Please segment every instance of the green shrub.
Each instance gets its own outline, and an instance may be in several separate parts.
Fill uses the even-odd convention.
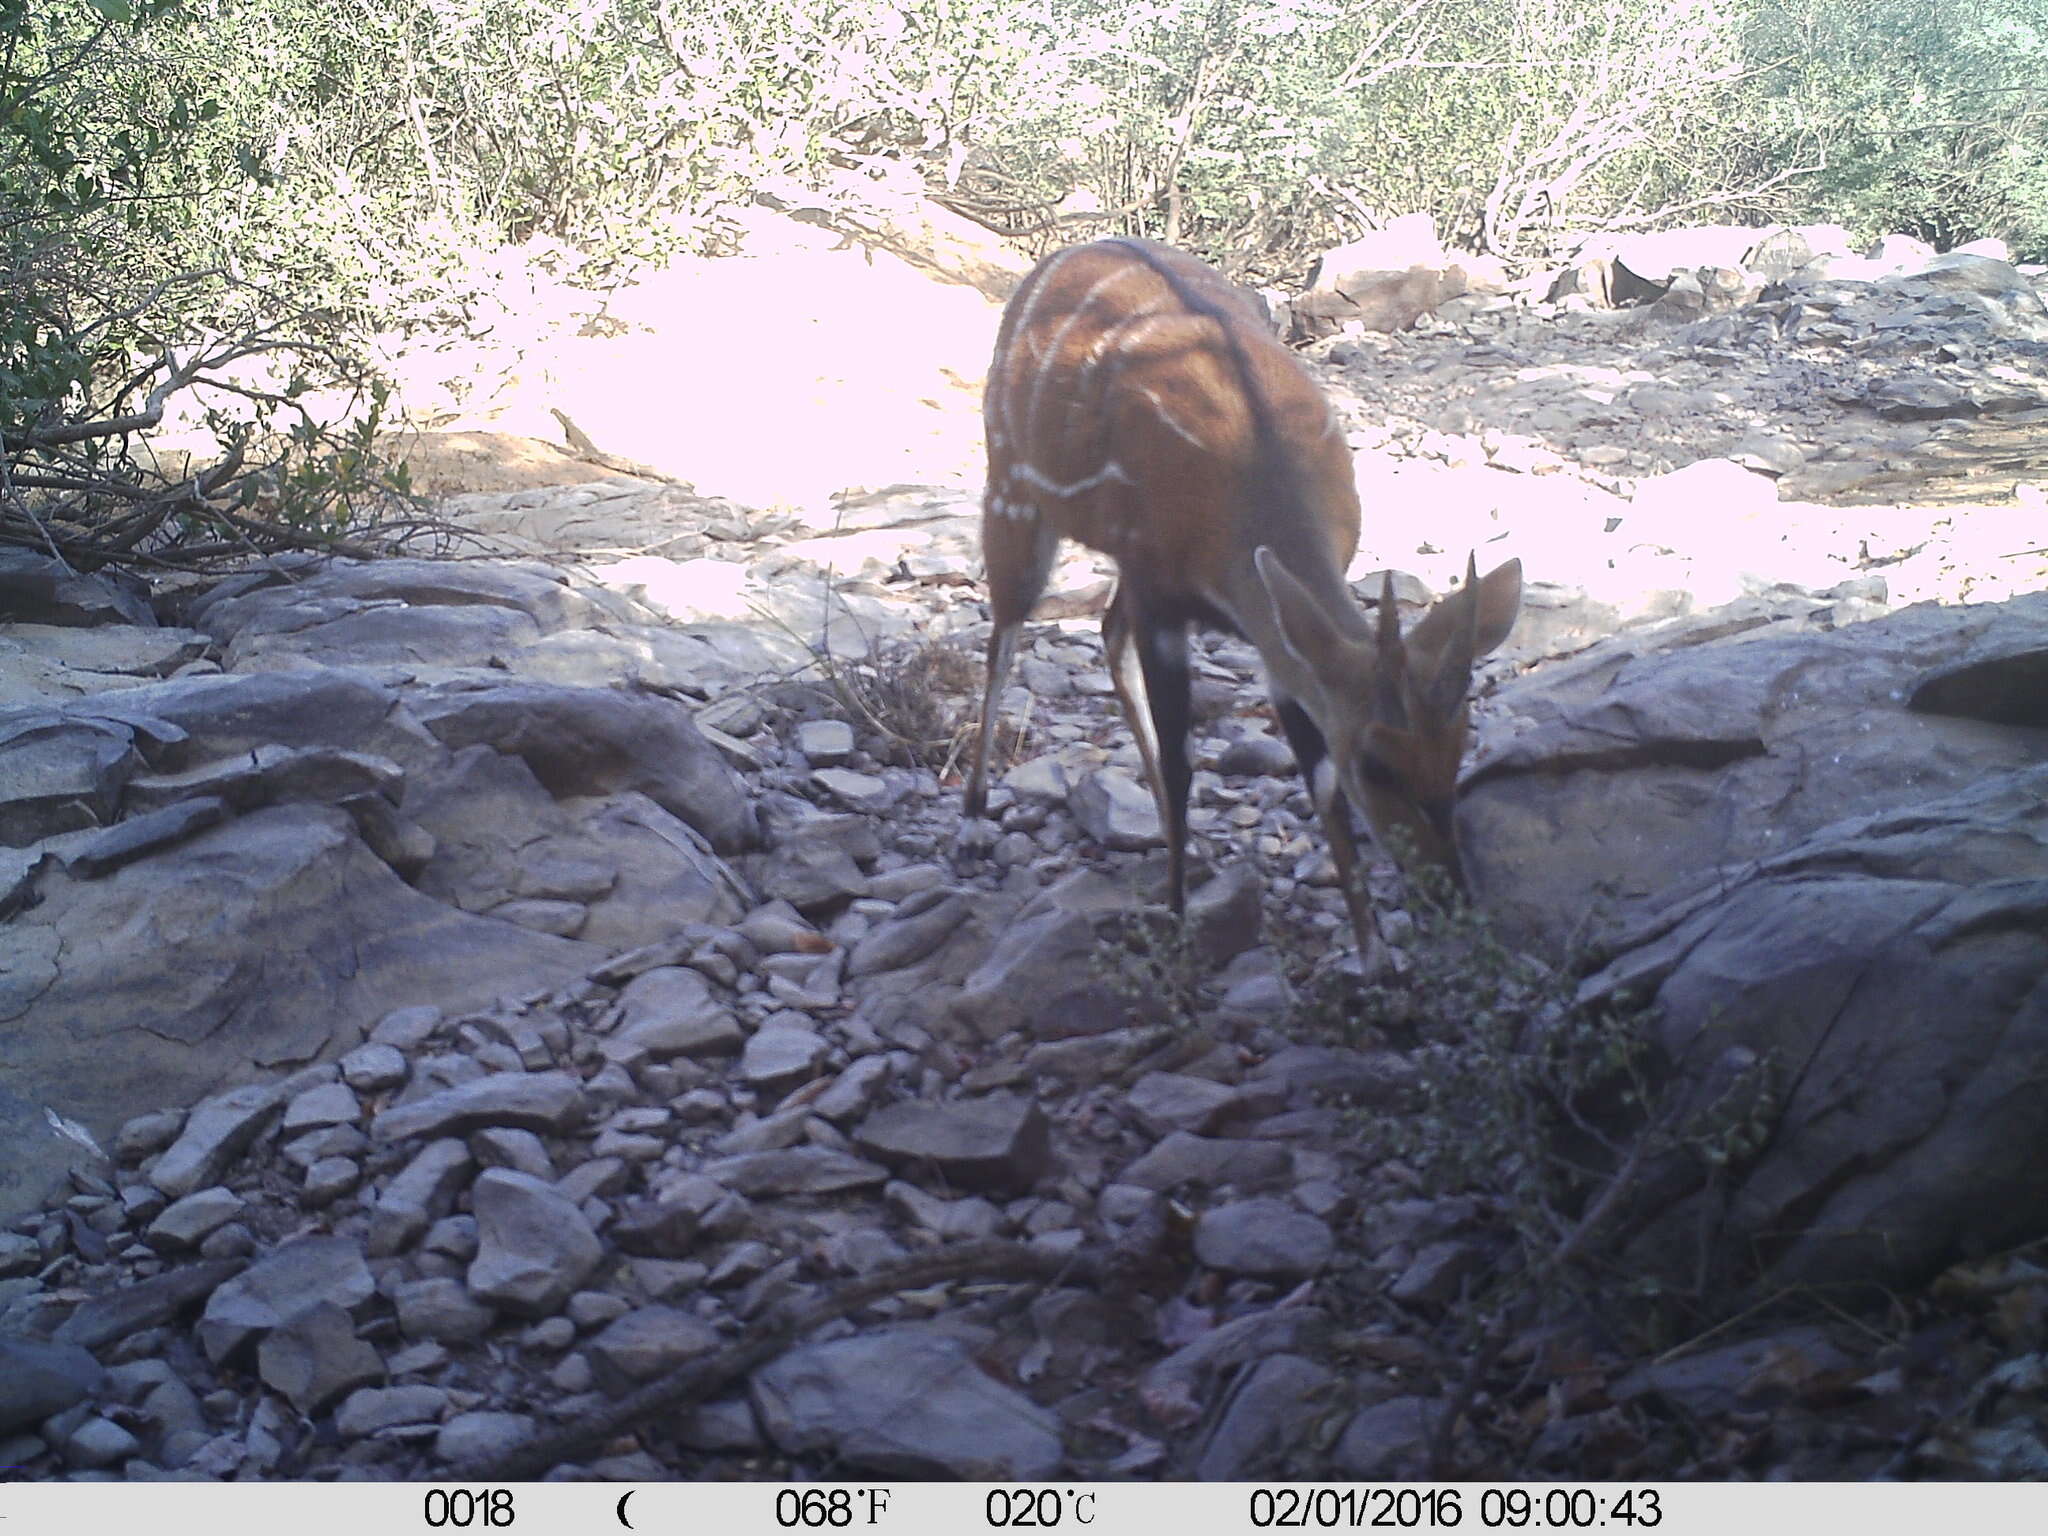
[[[1986,0],[1968,5],[1926,5],[1907,0],[1775,0],[1759,6],[1747,38],[1748,52],[1764,74],[1758,119],[1764,142],[1780,159],[1797,155],[1822,164],[1804,193],[1804,215],[1843,222],[1864,238],[1898,229],[1945,246],[1985,235],[2006,239],[2019,259],[2048,260],[2048,0]]]

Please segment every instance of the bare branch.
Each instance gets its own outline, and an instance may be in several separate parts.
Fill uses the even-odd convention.
[[[169,372],[164,381],[152,390],[142,411],[128,416],[60,426],[33,428],[13,434],[0,433],[0,447],[9,452],[54,447],[99,438],[125,435],[157,426],[161,421],[164,402],[170,395],[191,382],[196,364],[177,365],[173,354],[167,351],[163,365]]]
[[[1643,214],[1619,215],[1603,222],[1600,228],[1605,231],[1647,227],[1677,215],[1703,207],[1723,207],[1759,199],[1771,189],[1797,177],[1814,174],[1827,168],[1824,156],[1821,162],[1811,165],[1789,167],[1747,187],[1709,194],[1669,204]]]

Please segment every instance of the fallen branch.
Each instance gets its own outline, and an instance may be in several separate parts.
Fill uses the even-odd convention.
[[[57,426],[32,428],[13,433],[0,432],[0,449],[10,453],[58,447],[104,437],[125,435],[155,427],[161,423],[164,402],[173,393],[191,383],[201,365],[197,360],[179,367],[172,352],[166,351],[163,365],[168,371],[166,378],[149,393],[142,411],[124,416]]]

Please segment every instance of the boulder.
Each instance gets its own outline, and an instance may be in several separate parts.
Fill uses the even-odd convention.
[[[867,1117],[854,1138],[861,1150],[892,1165],[938,1174],[951,1187],[1024,1193],[1051,1167],[1049,1123],[1034,1101],[1004,1093],[940,1103],[909,1099],[886,1107]]]
[[[2039,762],[2048,751],[2048,725],[2000,723],[2011,704],[1967,705],[1988,719],[1911,707],[1914,695],[2000,701],[2024,698],[2048,647],[2048,593],[1960,609],[1923,605],[1841,630],[1774,624],[1763,609],[1735,619],[1702,617],[1614,637],[1565,662],[1540,669],[1499,694],[1486,749],[1467,777],[1459,815],[1467,874],[1507,934],[1552,954],[1632,923],[1689,881],[1784,851],[1820,828],[1854,815],[1909,806]]]
[[[341,1237],[303,1237],[290,1240],[212,1292],[196,1331],[209,1359],[218,1364],[236,1358],[266,1335],[325,1304],[345,1314],[375,1294],[375,1285],[358,1244]]]
[[[739,778],[696,727],[688,711],[668,700],[609,690],[527,683],[477,684],[463,681],[422,690],[411,698],[415,713],[451,752],[482,743],[524,760],[538,781],[557,797],[639,792],[695,828],[720,852],[741,851],[758,840],[753,807]]]
[[[1134,909],[1130,896],[1116,883],[1085,869],[1040,893],[1018,911],[949,1004],[953,1018],[982,1040],[993,1040],[1016,1028],[1046,1039],[1104,1033],[1149,1010],[1150,1000],[1120,991],[1103,942],[1113,922]]]
[[[1326,252],[1317,260],[1308,289],[1292,302],[1292,329],[1301,338],[1327,336],[1347,327],[1376,332],[1402,331],[1469,289],[1466,271],[1441,247],[1428,214],[1420,213],[1393,219],[1387,228]]]
[[[223,666],[237,672],[341,665],[447,667],[493,664],[556,629],[599,622],[611,615],[611,605],[571,586],[562,574],[539,565],[397,559],[366,562],[338,558],[276,565],[252,576],[222,583],[193,606],[193,622],[223,645]]]
[[[1768,1140],[1748,1165],[1730,1170],[1673,1167],[1645,1184],[1643,1223],[1626,1252],[1630,1266],[1675,1278],[1694,1275],[1704,1253],[1724,1281],[1768,1284],[1914,1286],[1963,1256],[2004,1250],[2042,1237],[2048,1221],[2037,1197],[2048,1140],[2031,1087],[2048,1069],[2048,765],[1989,775],[1951,794],[1833,823],[1779,853],[1695,883],[1612,945],[1613,959],[1584,985],[1591,1003],[1627,998],[1655,1006],[1657,1044],[1673,1066],[1680,1102],[1711,1103],[1738,1075],[1775,1084]]]
[[[60,560],[23,548],[0,549],[0,613],[18,621],[69,627],[112,625],[154,626],[157,622],[150,607],[146,586],[138,579],[113,569],[86,575]]]
[[[406,816],[434,839],[434,852],[413,882],[421,891],[466,911],[499,914],[517,922],[529,903],[570,903],[580,910],[574,936],[610,948],[631,948],[665,937],[680,922],[730,923],[747,909],[750,894],[736,873],[714,854],[700,833],[639,792],[558,800],[542,786],[525,760],[481,745],[461,749],[443,771],[420,774],[405,801]]]
[[[458,911],[409,887],[357,838],[347,814],[317,805],[263,808],[209,829],[174,848],[89,881],[47,870],[35,882],[41,902],[7,921],[0,965],[0,1017],[14,1042],[0,1068],[0,1203],[9,1217],[31,1206],[84,1150],[52,1129],[42,1110],[48,1106],[105,1141],[133,1115],[194,1099],[256,1066],[304,1063],[352,1049],[379,1017],[425,996],[455,1007],[481,1005],[509,991],[558,985],[586,973],[601,955],[587,946]],[[215,1181],[197,1167],[179,1194]]]
[[[203,656],[209,643],[205,635],[182,629],[124,624],[90,628],[0,620],[0,703],[32,704],[131,687],[163,677]],[[0,616],[13,613],[0,596]]]
[[[827,1453],[840,1462],[886,1477],[1038,1480],[1053,1476],[1063,1461],[1058,1418],[983,1372],[959,1340],[919,1329],[892,1329],[798,1347],[754,1373],[752,1400],[766,1434],[787,1454]]]
[[[1589,1004],[1647,1004],[1672,1096],[1663,1114],[1704,1111],[1766,1131],[1748,1162],[1715,1172],[1677,1152],[1640,1178],[1634,1211],[1617,1227],[1632,1268],[1697,1284],[1700,1255],[1710,1255],[1715,1285],[1915,1284],[1965,1254],[2002,1250],[2048,1231],[2034,1196],[2048,1141],[2023,1087],[2048,1065],[2048,722],[2041,685],[2048,656],[2048,593],[1971,607],[1919,606],[1841,630],[1769,622],[1765,611],[1707,616],[1604,642],[1503,692],[1509,731],[1473,772],[1461,812],[1468,869],[1503,930],[1556,956],[1574,950],[1600,969],[1582,987]]]
[[[369,672],[336,665],[302,672],[203,675],[171,679],[77,701],[66,710],[72,718],[112,721],[132,729],[153,770],[173,773],[225,758],[246,759],[276,746],[342,748],[386,758],[407,770],[440,760],[444,753],[401,706],[397,692]]]
[[[0,845],[25,848],[44,838],[75,830],[105,826],[115,819],[123,788],[144,765],[129,732],[109,723],[77,718],[33,706],[0,710]]]
[[[78,1345],[19,1337],[0,1337],[0,1435],[12,1435],[87,1399],[104,1382],[105,1372],[92,1354]]]
[[[552,1185],[534,1176],[505,1168],[489,1168],[479,1175],[471,1190],[478,1231],[478,1251],[466,1277],[474,1298],[524,1317],[544,1317],[556,1310],[598,1266],[605,1252],[599,1238],[575,1203]]]

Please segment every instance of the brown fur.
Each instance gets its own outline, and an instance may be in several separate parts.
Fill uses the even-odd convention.
[[[1350,452],[1319,387],[1239,290],[1192,257],[1146,241],[1108,240],[1058,253],[1039,265],[1009,301],[990,370],[984,408],[990,455],[983,540],[993,621],[982,728],[965,800],[970,816],[983,813],[994,714],[1019,628],[1042,590],[1061,536],[1114,556],[1120,584],[1104,626],[1107,661],[1162,812],[1175,908],[1184,893],[1186,681],[1182,631],[1191,620],[1240,631],[1260,650],[1278,706],[1312,783],[1362,948],[1376,950],[1377,931],[1357,886],[1347,804],[1357,804],[1380,837],[1397,828],[1419,858],[1459,871],[1447,812],[1464,746],[1470,664],[1503,638],[1519,607],[1520,566],[1513,561],[1436,605],[1404,644],[1397,622],[1369,626],[1342,579],[1361,530]],[[1314,771],[1326,748],[1335,773],[1324,783]]]

